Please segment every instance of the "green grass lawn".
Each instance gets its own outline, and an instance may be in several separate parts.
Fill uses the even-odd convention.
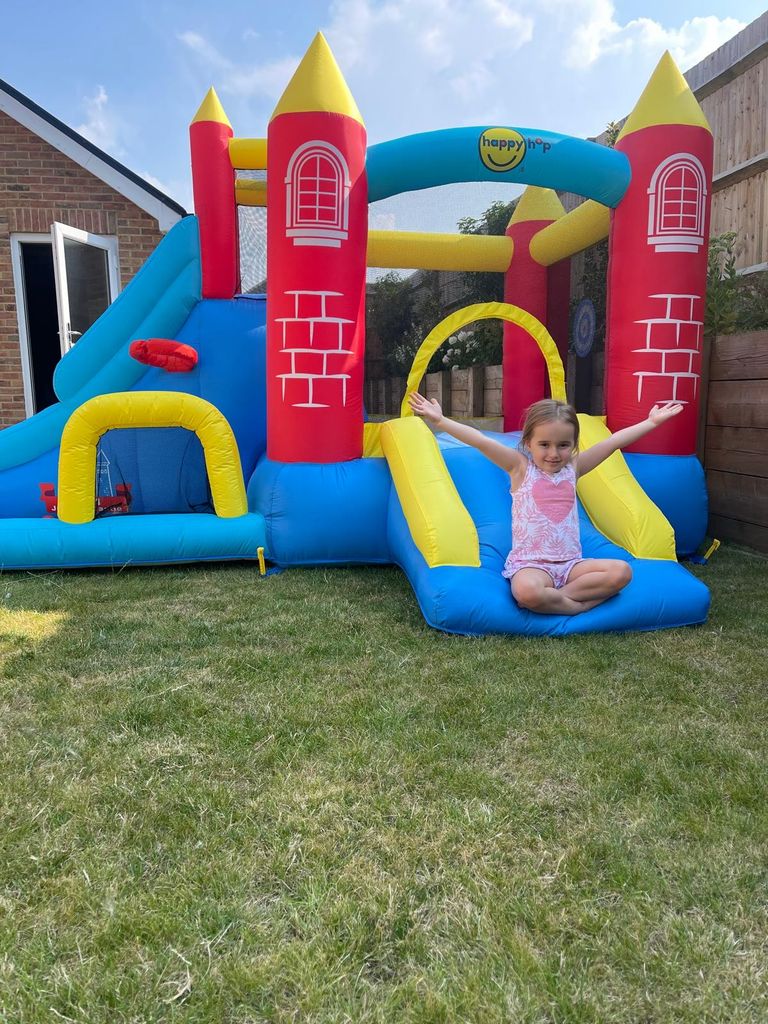
[[[311,1022],[601,1022],[763,1022],[768,1020],[768,773],[767,768],[768,560],[727,547],[696,573],[712,587],[713,611],[705,627],[646,634],[545,639],[448,637],[426,627],[403,574],[394,569],[296,570],[262,580],[253,566],[6,576],[0,578],[3,706],[0,751],[0,1022],[93,1024]]]

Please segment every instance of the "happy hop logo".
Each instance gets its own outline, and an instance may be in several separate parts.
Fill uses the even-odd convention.
[[[486,128],[481,134],[478,141],[479,154],[482,162],[489,170],[498,173],[503,173],[511,170],[520,164],[528,151],[540,147],[544,154],[551,148],[551,144],[540,138],[525,138],[515,129],[500,127]]]
[[[522,135],[514,129],[499,127],[484,129],[479,138],[479,154],[484,165],[490,170],[496,172],[506,172],[520,164],[526,154],[526,142]]]

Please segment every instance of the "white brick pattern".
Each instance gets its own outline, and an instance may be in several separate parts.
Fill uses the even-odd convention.
[[[275,318],[282,326],[282,353],[290,358],[290,369],[277,375],[282,383],[282,399],[286,402],[286,389],[288,382],[306,382],[305,401],[289,403],[296,408],[329,408],[331,403],[316,400],[316,386],[319,382],[336,381],[342,407],[346,404],[348,373],[338,370],[346,364],[345,358],[353,354],[351,349],[344,348],[344,335],[346,326],[355,322],[351,319],[329,315],[329,300],[344,296],[341,292],[326,291],[295,290],[284,293],[293,297],[293,316]],[[328,388],[323,387],[323,393],[327,398]]]
[[[639,364],[649,368],[634,372],[638,382],[637,393],[638,404],[642,399],[644,384],[653,380],[663,380],[668,383],[668,392],[665,397],[654,398],[657,402],[671,401],[687,404],[695,399],[700,373],[693,369],[695,359],[701,352],[703,320],[696,318],[696,304],[703,298],[698,295],[663,293],[648,296],[652,299],[664,304],[659,316],[638,320],[634,323],[645,325],[645,346],[631,351],[649,358]]]

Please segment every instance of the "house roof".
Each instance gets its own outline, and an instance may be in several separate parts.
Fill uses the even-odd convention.
[[[161,230],[166,231],[188,212],[182,206],[61,121],[0,78],[0,109],[139,207],[157,220]]]

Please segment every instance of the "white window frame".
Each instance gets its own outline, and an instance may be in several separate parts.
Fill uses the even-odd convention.
[[[61,308],[59,304],[59,271],[56,259],[56,248],[52,230],[48,233],[13,232],[10,236],[12,271],[18,328],[25,412],[27,418],[35,414],[35,401],[32,364],[26,302],[26,292],[21,248],[22,244],[43,244],[52,246],[59,318],[59,328],[60,348],[63,356],[71,345],[65,348],[62,331]],[[108,258],[111,303],[120,292],[119,256],[118,239],[114,236],[99,236],[63,225],[57,225],[65,229],[67,236],[96,245],[93,239],[99,239],[102,248],[107,248],[112,255]],[[63,235],[61,243],[63,257]],[[115,243],[108,246],[104,242]]]
[[[293,239],[294,245],[326,246],[339,248],[348,237],[348,213],[351,182],[348,164],[342,153],[336,146],[321,140],[311,140],[299,146],[292,155],[289,161],[284,181],[286,188],[286,236]],[[301,172],[307,160],[321,158],[328,161],[334,168],[334,222],[323,223],[315,218],[304,220],[301,215]]]
[[[699,159],[691,153],[677,153],[668,157],[657,166],[652,176],[647,192],[649,197],[648,220],[648,244],[655,246],[657,252],[698,252],[704,242],[704,229],[706,209],[707,187],[705,171]],[[692,172],[697,182],[695,201],[696,205],[696,224],[694,228],[686,228],[682,225],[666,228],[664,222],[666,183],[669,175],[678,170],[687,170]],[[684,198],[681,194],[681,217]]]
[[[21,247],[22,243],[43,244],[51,244],[50,234],[40,233],[12,233],[10,237],[12,267],[21,357],[25,413],[27,418],[34,414],[34,399],[32,365],[27,317],[26,298]]]
[[[59,333],[62,357],[70,350],[73,343],[71,327],[69,299],[66,274],[65,239],[69,239],[98,248],[106,251],[109,288],[109,305],[113,302],[120,291],[119,258],[118,240],[116,236],[97,235],[83,230],[74,228],[59,222],[53,222],[51,231],[59,324]]]

